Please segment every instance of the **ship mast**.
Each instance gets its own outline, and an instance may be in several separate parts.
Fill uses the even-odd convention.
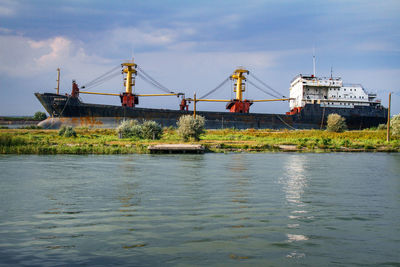
[[[315,48],[313,48],[313,76],[316,77],[316,61],[315,52]]]
[[[230,77],[230,79],[234,81],[235,81],[235,85],[234,92],[236,92],[236,99],[234,100],[243,101],[243,93],[245,90],[244,83],[243,85],[242,81],[246,81],[246,77],[244,76],[245,72],[247,74],[249,74],[249,71],[245,69],[241,68],[234,70],[233,76],[232,74]]]
[[[60,68],[57,68],[57,86],[56,91],[57,89],[57,96],[59,94],[60,80]]]
[[[121,64],[121,67],[123,67],[122,73],[124,74],[125,72],[126,76],[124,83],[125,88],[125,92],[120,95],[122,106],[133,107],[137,104],[138,104],[138,97],[132,93],[133,89],[135,85],[135,76],[137,75],[137,71],[136,69],[137,65],[135,64],[133,58],[131,62],[126,62]]]
[[[123,68],[122,72],[125,73],[126,73],[125,84],[124,84],[126,89],[125,92],[125,93],[130,94],[132,94],[132,89],[135,85],[135,77],[137,73],[136,67],[138,66],[135,64],[133,59],[132,58],[132,62],[126,62],[121,64],[121,65]]]
[[[236,98],[231,101],[227,104],[226,108],[230,110],[230,112],[243,113],[249,113],[249,109],[252,104],[251,102],[247,100],[243,100],[243,92],[245,91],[245,87],[244,82],[245,82],[247,78],[244,74],[249,74],[249,71],[241,67],[237,69],[234,72],[230,77],[230,79],[234,81],[234,92],[236,92]]]

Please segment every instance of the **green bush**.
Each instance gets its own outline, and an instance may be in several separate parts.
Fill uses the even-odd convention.
[[[400,135],[400,114],[396,114],[398,115],[393,116],[390,121],[390,125],[392,129],[392,134],[395,135]]]
[[[200,116],[196,116],[196,118],[195,118],[191,115],[185,115],[180,117],[177,123],[178,129],[177,128],[177,133],[182,139],[186,141],[190,139],[199,140],[200,140],[200,135],[204,133],[204,129],[205,121],[204,117]]]
[[[138,133],[136,128],[134,132],[132,132],[132,128],[139,125],[139,122],[136,120],[125,120],[117,127],[116,131],[120,138],[128,138],[132,137]],[[140,134],[141,136],[141,133]]]
[[[66,130],[66,126],[64,125],[62,125],[59,130],[58,133],[59,136],[63,136]]]
[[[327,131],[334,132],[342,132],[346,130],[347,128],[346,121],[345,123],[345,118],[339,115],[334,113],[329,115],[327,121]]]
[[[142,124],[141,124],[136,120],[128,120],[123,122],[118,126],[116,130],[118,135],[122,138],[128,138],[151,139],[160,139],[162,135],[162,128],[159,124],[154,121],[146,121]]]
[[[19,137],[15,137],[11,135],[7,134],[1,134],[0,137],[0,146],[18,146],[25,145],[26,143],[26,142],[23,138]]]
[[[387,124],[379,124],[377,128],[377,130],[386,130],[387,128]]]
[[[23,126],[19,128],[21,129],[43,129],[43,127],[36,125],[27,125],[29,126]]]
[[[154,139],[152,140],[160,139],[163,131],[161,125],[154,121],[145,121],[142,125],[142,137],[146,139]]]
[[[34,114],[34,115],[33,119],[35,120],[39,120],[41,121],[46,119],[47,117],[46,113],[38,111]]]
[[[76,137],[77,135],[75,131],[72,126],[67,126],[63,125],[59,130],[58,134],[60,135],[58,136],[71,137]]]

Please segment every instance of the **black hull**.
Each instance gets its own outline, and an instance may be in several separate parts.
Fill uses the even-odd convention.
[[[278,114],[267,114],[253,113],[245,114],[241,113],[219,112],[198,111],[197,114],[205,117],[206,121],[206,128],[211,129],[228,128],[245,129],[249,128],[262,129],[319,129],[321,125],[325,125],[327,116],[332,113],[336,113],[346,118],[346,123],[350,129],[360,129],[373,127],[386,122],[387,118],[387,110],[380,106],[357,106],[353,108],[324,108],[317,104],[307,104],[299,114],[290,115]],[[122,121],[126,119],[153,120],[159,123],[163,126],[176,126],[176,123],[180,116],[194,113],[191,111],[186,111],[162,109],[134,108],[118,106],[95,104],[89,104],[81,102],[78,98],[48,93],[41,94],[37,93],[35,95],[45,108],[46,110],[53,118],[44,123],[45,127],[57,128],[62,124],[72,124],[76,126],[82,125],[100,127],[115,127]]]

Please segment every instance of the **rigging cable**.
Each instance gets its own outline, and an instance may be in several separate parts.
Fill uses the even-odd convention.
[[[253,81],[247,80],[248,83],[252,85],[256,88],[265,93],[275,98],[280,98],[280,96],[275,95],[263,89],[257,85],[252,82]]]
[[[114,78],[115,76],[116,78],[119,74],[119,72],[117,72],[112,74],[111,74],[107,76],[105,76],[101,79],[100,79],[96,82],[91,84],[91,85],[84,87],[80,87],[85,90],[80,90],[83,91],[84,91],[96,86],[97,86]]]
[[[207,93],[201,97],[199,97],[199,99],[203,99],[216,91],[224,85],[230,78],[230,76],[227,78],[215,88],[211,90]]]
[[[81,89],[88,87],[91,87],[95,85],[96,84],[101,83],[102,80],[106,77],[110,76],[114,76],[116,74],[112,73],[114,72],[121,67],[119,65],[117,66],[103,74],[91,81],[87,83],[82,86],[81,85]]]
[[[286,122],[277,114],[275,114],[278,119],[279,119],[287,126],[291,129],[294,130],[299,130],[295,128]]]
[[[155,86],[155,88],[167,93],[174,93],[170,91],[168,90],[166,90],[162,88],[161,88],[155,83],[151,80],[149,79],[145,76],[140,73],[137,73],[138,77],[142,78],[145,81],[154,86]]]
[[[141,67],[137,66],[137,68],[143,75],[139,77],[143,78],[146,77],[148,81],[152,81],[152,84],[156,86],[160,89],[164,91],[165,92],[170,93],[174,93],[166,87],[157,81],[144,71]],[[139,73],[138,74],[139,76]]]
[[[270,86],[258,78],[251,72],[248,74],[250,75],[260,83],[266,87],[280,96],[281,96],[281,93],[274,89]],[[283,98],[287,98],[283,95],[282,96]]]

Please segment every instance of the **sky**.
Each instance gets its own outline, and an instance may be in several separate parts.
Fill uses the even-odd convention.
[[[194,92],[200,96],[213,89],[230,75],[239,66],[243,66],[258,78],[284,96],[288,96],[291,79],[299,74],[311,74],[313,70],[313,53],[316,57],[316,76],[330,76],[341,77],[344,83],[360,83],[368,92],[377,93],[384,106],[388,106],[388,93],[392,92],[392,114],[400,113],[400,54],[400,0],[375,1],[365,0],[304,1],[272,0],[227,1],[223,0],[188,1],[170,0],[157,1],[47,0],[0,0],[0,115],[31,115],[44,109],[34,96],[34,92],[56,92],[57,67],[61,69],[61,93],[70,93],[72,80],[76,80],[79,85],[84,85],[124,62],[132,59],[153,78],[172,91],[185,93],[187,97],[192,97]],[[176,97],[141,97],[139,107],[178,109],[179,101]],[[250,112],[271,113],[283,113],[289,110],[289,102],[254,103]],[[124,91],[121,74],[112,79],[90,90],[97,92],[118,93]],[[83,102],[120,105],[119,97],[109,96],[80,95]],[[137,76],[135,92],[144,94],[163,93]],[[229,82],[208,97],[216,99],[231,99],[233,85]],[[273,98],[248,83],[245,94],[246,99],[268,99]],[[201,102],[196,106],[200,110],[225,111],[225,104]]]

